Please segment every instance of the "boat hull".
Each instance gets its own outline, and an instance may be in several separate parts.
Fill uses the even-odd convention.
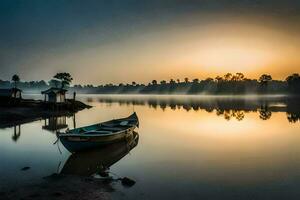
[[[65,163],[60,173],[61,174],[75,175],[84,176],[92,176],[92,175],[100,172],[105,171],[117,162],[128,154],[131,150],[137,146],[139,138],[138,132],[133,132],[128,139],[129,140],[124,140],[114,143],[110,145],[106,145],[100,148],[97,148],[90,150],[78,152],[70,155],[68,159]]]
[[[117,134],[111,135],[104,135],[100,137],[98,136],[87,135],[69,136],[60,136],[60,140],[66,149],[72,153],[74,152],[83,151],[103,146],[117,142],[124,140],[126,141],[126,139],[133,133],[135,126],[131,128],[127,129]]]

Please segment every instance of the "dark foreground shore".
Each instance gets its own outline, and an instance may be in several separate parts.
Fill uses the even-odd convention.
[[[57,104],[46,103],[42,101],[32,100],[22,100],[18,102],[9,102],[0,100],[0,128],[5,128],[14,126],[20,124],[31,122],[33,121],[50,117],[67,116],[71,116],[75,113],[79,111],[87,108],[91,108],[91,106],[85,104],[79,101],[67,100],[65,103]]]
[[[35,199],[44,200],[55,200],[59,199],[64,200],[102,200],[109,199],[109,192],[113,191],[111,184],[103,180],[90,177],[85,177],[69,175],[61,175],[53,174],[53,175],[43,178],[42,182],[38,184],[33,184],[18,188],[8,191],[0,191],[0,199],[11,200],[31,200]]]

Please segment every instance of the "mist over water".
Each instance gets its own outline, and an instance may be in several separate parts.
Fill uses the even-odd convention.
[[[71,155],[61,144],[53,145],[56,139],[55,131],[68,128],[79,127],[115,118],[126,117],[134,111],[139,115],[140,127],[137,131],[139,135],[139,140],[136,146],[130,150],[130,154],[123,154],[120,160],[114,163],[108,170],[120,176],[127,176],[137,182],[132,188],[125,188],[117,183],[111,184],[115,191],[111,195],[113,199],[172,199],[176,198],[185,199],[197,199],[201,198],[218,199],[254,199],[297,199],[300,195],[298,188],[300,184],[299,134],[300,126],[298,118],[292,121],[288,120],[288,116],[299,116],[293,102],[284,96],[246,97],[241,96],[234,98],[227,97],[171,96],[164,96],[86,95],[78,95],[79,99],[94,107],[77,113],[73,116],[44,119],[10,128],[0,129],[0,158],[3,162],[0,172],[0,177],[2,190],[40,182],[43,177],[56,173],[60,173],[63,168],[67,169],[74,168],[80,169],[82,163],[95,161],[94,156],[84,162],[75,162],[68,161]],[[20,171],[25,166],[32,167],[27,171]],[[105,157],[111,154],[100,154]],[[41,98],[36,95],[30,97]]]

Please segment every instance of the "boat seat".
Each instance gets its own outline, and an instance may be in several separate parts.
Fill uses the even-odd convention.
[[[110,131],[89,131],[91,132],[86,132],[86,134],[109,134],[113,132]]]
[[[124,128],[110,127],[103,127],[100,129],[107,131],[117,131],[124,130]]]
[[[83,133],[95,130],[95,128],[93,127],[84,127],[79,129],[78,128],[78,133]]]
[[[122,126],[124,126],[128,125],[129,122],[127,121],[124,121],[120,122],[121,127]]]

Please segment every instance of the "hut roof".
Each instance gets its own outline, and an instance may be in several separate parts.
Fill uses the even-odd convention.
[[[68,91],[66,89],[51,87],[53,88],[50,88],[46,90],[41,92],[43,94],[56,93],[54,94],[60,93],[64,94]]]

